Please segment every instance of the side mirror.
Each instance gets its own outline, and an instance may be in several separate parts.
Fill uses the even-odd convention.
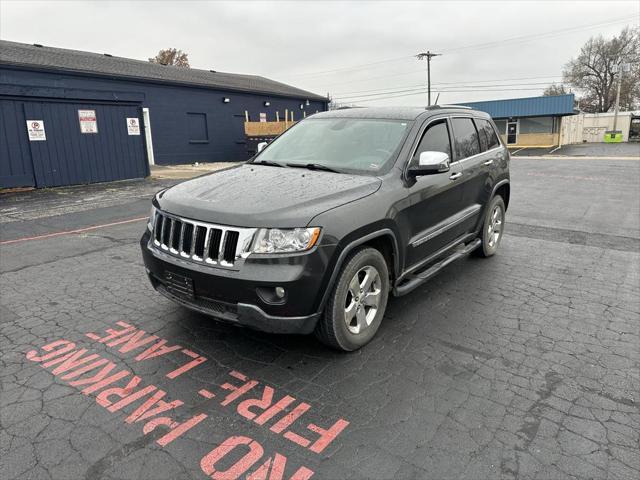
[[[257,153],[260,153],[268,144],[268,142],[259,142],[257,146]]]
[[[448,172],[450,169],[450,161],[449,157],[446,153],[437,151],[427,151],[420,154],[417,164],[410,167],[408,171],[409,175],[416,177],[418,176],[442,173]]]

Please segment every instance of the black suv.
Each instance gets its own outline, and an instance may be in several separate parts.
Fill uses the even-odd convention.
[[[382,321],[389,293],[404,296],[455,259],[472,252],[487,257],[495,253],[500,243],[510,194],[508,149],[503,145],[488,114],[466,108],[442,106],[426,108],[357,108],[318,113],[294,125],[248,162],[178,184],[156,194],[147,230],[140,241],[145,264],[155,290],[189,308],[221,319],[268,332],[291,333],[315,333],[326,345],[349,352],[369,343]]]

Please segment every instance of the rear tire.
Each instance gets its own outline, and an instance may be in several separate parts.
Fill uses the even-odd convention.
[[[348,256],[341,269],[322,316],[315,329],[315,335],[322,343],[337,350],[352,351],[359,349],[370,341],[378,330],[385,312],[389,291],[389,275],[386,260],[377,249],[365,247],[357,250]]]
[[[505,223],[505,212],[506,210],[504,202],[500,194],[493,197],[486,210],[480,237],[482,244],[473,253],[477,256],[488,258],[492,256],[496,253],[503,235]]]

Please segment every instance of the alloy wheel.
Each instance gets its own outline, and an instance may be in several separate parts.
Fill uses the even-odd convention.
[[[371,325],[379,309],[382,295],[382,280],[378,271],[374,266],[364,266],[355,274],[349,283],[348,290],[345,301],[345,322],[349,332],[356,334],[360,333]]]
[[[488,246],[492,248],[499,242],[502,233],[503,219],[503,213],[502,209],[500,205],[496,205],[493,210],[490,217],[487,229],[488,239]]]

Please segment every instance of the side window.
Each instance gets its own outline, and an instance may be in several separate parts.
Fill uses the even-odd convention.
[[[458,160],[472,156],[480,153],[480,143],[478,133],[471,118],[452,118],[455,140],[455,144]]]
[[[484,152],[488,150],[488,141],[486,133],[482,126],[481,122],[482,121],[478,119],[474,119],[475,126],[478,133],[480,144],[481,152]]]
[[[419,144],[415,154],[414,160],[416,162],[422,152],[431,151],[438,151],[446,153],[451,158],[451,146],[448,128],[446,120],[442,120],[431,124],[425,132]]]
[[[478,119],[476,120],[481,142],[482,143],[484,138],[487,144],[487,150],[489,150],[499,146],[500,143],[494,128],[489,121],[482,119]],[[483,150],[485,149],[483,143]]]

